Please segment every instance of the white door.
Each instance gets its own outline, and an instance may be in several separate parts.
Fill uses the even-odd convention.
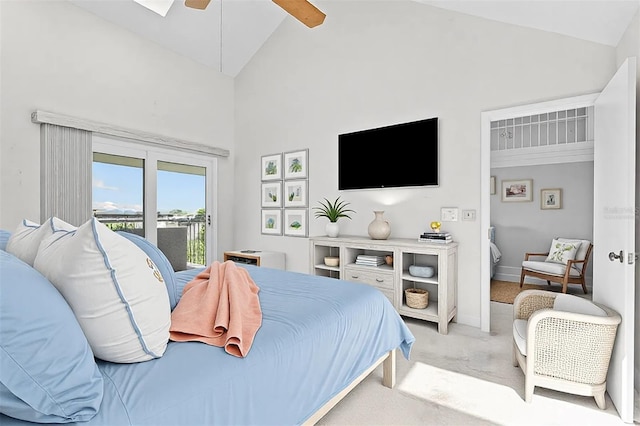
[[[593,300],[608,306],[620,313],[622,320],[618,330],[607,381],[607,390],[622,420],[627,423],[633,423],[634,369],[634,285],[635,187],[635,112],[636,58],[628,58],[598,97],[595,104],[594,194],[593,296]]]

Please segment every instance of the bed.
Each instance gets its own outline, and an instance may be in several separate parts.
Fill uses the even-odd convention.
[[[104,382],[104,394],[98,411],[89,421],[77,422],[88,426],[103,425],[287,425],[315,423],[351,389],[379,365],[383,363],[384,385],[392,388],[395,378],[395,358],[397,349],[408,360],[414,337],[386,297],[372,286],[334,279],[247,265],[243,265],[260,289],[259,296],[263,319],[250,351],[245,358],[231,356],[221,348],[197,342],[169,342],[163,356],[149,361],[124,364],[95,360]],[[184,287],[201,269],[178,272],[175,276],[178,287]],[[0,414],[0,425],[24,425],[32,423]],[[3,252],[3,262],[16,262]]]
[[[495,242],[495,227],[490,225],[489,230],[490,257],[490,278],[493,279],[495,275],[496,271],[497,265],[501,258],[501,253]]]

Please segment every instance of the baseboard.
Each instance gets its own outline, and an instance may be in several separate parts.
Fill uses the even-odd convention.
[[[502,281],[519,282],[520,281],[521,269],[520,267],[498,266],[494,275],[493,279]],[[547,281],[537,278],[529,276],[525,277],[525,284],[542,285],[547,285]],[[587,276],[586,280],[586,284],[589,291],[591,294],[592,286],[592,278]]]
[[[463,315],[457,314],[455,318],[455,322],[459,324],[469,325],[478,328],[482,327],[481,326],[481,322],[479,317],[473,316]]]

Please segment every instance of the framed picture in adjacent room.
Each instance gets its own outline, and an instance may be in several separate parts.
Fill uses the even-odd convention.
[[[562,190],[559,188],[553,188],[551,189],[540,189],[540,209],[562,209]]]
[[[522,179],[518,180],[502,180],[501,185],[501,202],[528,202],[532,201],[532,179]]]
[[[308,149],[304,149],[299,151],[285,152],[284,155],[284,179],[301,179],[308,178]]]
[[[282,154],[275,154],[271,155],[266,155],[261,157],[261,173],[262,181],[277,180],[282,179]]]
[[[284,209],[284,236],[291,236],[308,237],[308,209]]]
[[[261,186],[261,207],[282,207],[282,181],[275,181],[273,182],[263,182]]]
[[[496,178],[495,176],[491,176],[490,179],[490,195],[495,195],[496,193]]]
[[[262,234],[273,235],[282,235],[282,209],[262,209],[261,216],[261,230]]]

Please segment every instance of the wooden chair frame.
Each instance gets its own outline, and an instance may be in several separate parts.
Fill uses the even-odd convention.
[[[553,282],[563,284],[562,292],[566,294],[567,290],[568,284],[580,284],[585,294],[588,293],[585,280],[585,275],[593,245],[594,244],[590,244],[585,256],[584,260],[569,260],[566,266],[565,273],[564,275],[555,275],[526,269],[523,267],[521,271],[520,284],[520,288],[523,287],[525,276],[530,276],[546,280],[549,286]],[[580,276],[569,276],[573,265],[583,264],[581,269],[575,268],[575,270],[580,272]],[[549,252],[545,253],[525,253],[524,260],[528,261],[530,256],[548,256]]]

